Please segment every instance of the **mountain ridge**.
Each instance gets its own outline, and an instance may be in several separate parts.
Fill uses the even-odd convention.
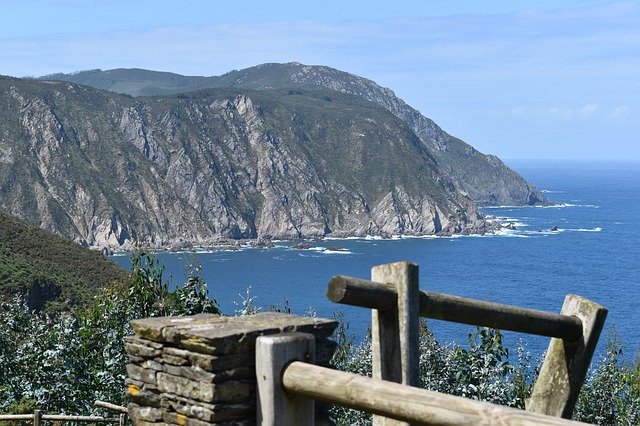
[[[57,74],[46,77],[65,80],[106,90],[138,96],[145,96],[181,92],[209,87],[236,87],[260,90],[286,88],[302,88],[311,90],[326,89],[353,94],[378,104],[407,123],[430,151],[432,155],[440,164],[443,172],[447,175],[480,206],[547,204],[547,199],[540,191],[507,166],[496,156],[483,154],[461,140],[445,132],[434,122],[396,96],[392,90],[381,86],[371,80],[325,66],[310,66],[291,61],[290,63],[268,63],[211,77],[187,76],[171,73],[138,69],[91,70],[72,74]]]
[[[435,160],[406,123],[364,98],[332,91],[225,89],[205,89],[195,92],[143,98],[119,95],[68,82],[0,78],[0,112],[5,119],[0,129],[0,161],[5,165],[0,171],[0,206],[9,212],[89,246],[125,249],[135,240],[157,248],[186,248],[196,245],[209,245],[228,238],[299,238],[363,235],[483,233],[490,229],[477,208],[438,167]]]

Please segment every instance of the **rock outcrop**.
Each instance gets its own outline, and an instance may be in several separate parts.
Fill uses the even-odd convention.
[[[171,96],[136,99],[65,82],[24,80],[5,77],[0,79],[0,163],[0,207],[9,212],[88,246],[127,249],[134,239],[158,248],[213,244],[222,239],[267,238],[308,238],[326,236],[483,233],[488,226],[472,200],[442,171],[426,146],[406,123],[384,109],[358,97],[337,92],[275,90],[215,89]]]
[[[437,163],[441,173],[447,176],[476,203],[481,206],[546,204],[547,200],[540,191],[494,156],[481,153],[466,143],[444,131],[434,122],[396,96],[392,90],[382,87],[373,81],[326,66],[309,66],[294,62],[285,64],[268,63],[211,77],[185,76],[169,73],[137,69],[93,70],[70,74],[57,74],[49,77],[121,93],[126,87],[127,93],[134,96],[189,92],[203,88],[230,87],[261,90],[288,89],[327,90],[352,94],[377,104],[405,122],[416,135]],[[327,98],[334,96],[328,93]]]

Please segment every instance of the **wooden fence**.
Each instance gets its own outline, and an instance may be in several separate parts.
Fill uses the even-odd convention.
[[[329,282],[327,296],[333,301],[372,309],[372,325],[373,379],[311,365],[313,340],[298,334],[259,337],[256,343],[256,374],[258,378],[258,416],[262,424],[292,425],[297,424],[312,424],[313,400],[320,400],[374,413],[374,424],[385,425],[410,423],[419,424],[473,425],[477,424],[550,425],[579,424],[558,417],[570,418],[580,389],[583,383],[608,311],[600,305],[575,295],[566,296],[561,313],[556,314],[424,291],[418,289],[418,266],[411,263],[401,262],[377,266],[372,269],[371,281],[339,276]],[[418,384],[419,336],[419,316],[552,337],[551,342],[525,411],[485,403],[415,388]]]
[[[36,410],[31,414],[26,414],[6,415],[0,414],[0,421],[20,421],[29,422],[36,426],[41,426],[43,421],[62,422],[97,423],[116,423],[120,426],[125,426],[127,408],[101,401],[95,401],[95,405],[101,407],[120,412],[121,414],[117,417],[112,418],[99,416],[55,415],[47,414],[43,414],[41,410]]]

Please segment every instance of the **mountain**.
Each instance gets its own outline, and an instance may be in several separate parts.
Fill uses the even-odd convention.
[[[135,69],[117,69],[104,71],[99,69],[80,71],[69,74],[59,73],[47,75],[39,78],[41,80],[60,80],[88,86],[121,94],[128,94],[132,96],[144,96],[173,94],[189,92],[205,88],[221,87],[215,83],[219,78],[213,77],[185,76],[168,72],[152,71],[133,68]]]
[[[212,244],[226,238],[288,238],[365,235],[481,233],[489,228],[474,203],[442,169],[432,152],[407,123],[384,108],[360,96],[331,90],[218,88],[173,95],[135,98],[68,82],[0,77],[0,207],[10,213],[88,246],[127,248],[134,239],[155,247],[185,247]]]
[[[55,310],[57,305],[67,309],[71,306],[82,304],[92,300],[98,290],[125,279],[128,273],[112,262],[106,259],[98,252],[84,248],[75,243],[0,212],[0,300],[19,294],[23,295],[31,309],[39,310],[44,307]]]
[[[276,64],[270,63],[232,72],[216,77],[189,77],[176,74],[136,69],[94,70],[68,74],[56,74],[48,77],[135,96],[186,92],[207,87],[230,87],[263,90],[267,89],[298,88],[310,90],[330,90],[357,95],[381,106],[406,123],[418,137],[438,165],[441,173],[445,174],[465,193],[480,206],[545,204],[547,201],[543,194],[508,167],[497,157],[480,153],[471,146],[445,132],[435,123],[397,97],[392,90],[380,86],[373,81],[325,66],[308,66],[297,63]]]

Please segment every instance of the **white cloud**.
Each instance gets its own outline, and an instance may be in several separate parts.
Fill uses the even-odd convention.
[[[549,109],[548,114],[551,119],[568,121],[574,118],[575,113],[573,109],[569,108],[561,107],[553,107]]]
[[[616,121],[621,121],[626,119],[629,115],[630,114],[630,110],[628,106],[624,105],[623,105],[616,108],[611,112],[607,114],[608,117]]]
[[[521,117],[525,116],[527,111],[524,107],[519,106],[517,107],[516,107],[511,110],[511,114],[516,117]]]
[[[583,117],[587,117],[591,116],[595,114],[598,108],[598,104],[591,103],[586,105],[579,110],[579,115]]]

